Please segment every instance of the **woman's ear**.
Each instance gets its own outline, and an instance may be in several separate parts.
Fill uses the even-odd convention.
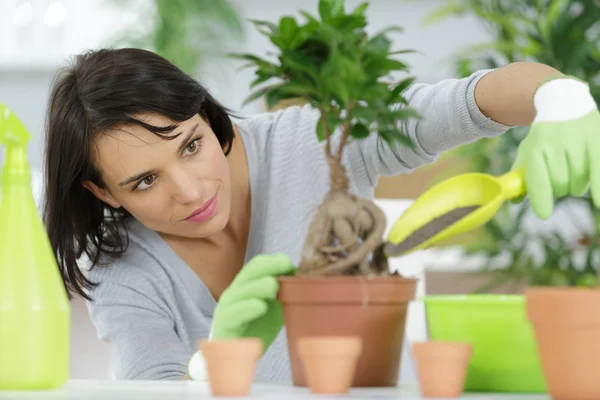
[[[120,203],[106,190],[101,188],[94,183],[90,181],[85,181],[82,185],[99,199],[114,208],[118,208],[121,207]]]

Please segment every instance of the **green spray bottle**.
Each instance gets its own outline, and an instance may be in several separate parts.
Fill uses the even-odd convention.
[[[34,200],[31,184],[31,174],[26,151],[30,135],[22,123],[8,108],[0,104],[0,145],[6,145],[5,160],[0,177],[0,390],[35,390],[52,389],[62,386],[70,376],[70,304],[51,245]]]

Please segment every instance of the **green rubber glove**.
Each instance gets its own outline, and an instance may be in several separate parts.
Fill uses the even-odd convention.
[[[211,338],[218,339],[245,337],[257,337],[262,339],[265,351],[277,336],[283,325],[283,316],[281,304],[276,300],[279,286],[276,276],[293,274],[296,269],[289,257],[281,253],[271,255],[260,255],[255,257],[246,264],[238,274],[231,284],[223,293],[214,312]]]
[[[515,162],[512,168],[524,167],[527,193],[533,209],[539,218],[545,219],[553,215],[554,199],[570,195],[576,197],[584,195],[589,189],[596,207],[600,207],[600,114],[593,98],[590,93],[588,84],[578,79],[566,76],[549,78],[539,86],[534,95],[536,115],[528,134],[519,145]]]
[[[289,257],[281,252],[273,255],[259,255],[254,257],[244,266],[221,296],[214,311],[210,339],[224,339],[246,337],[257,337],[263,341],[263,352],[267,350],[281,330],[284,324],[282,306],[277,300],[279,285],[276,277],[282,275],[291,275],[295,273],[296,268]],[[192,358],[188,366],[188,376],[194,380],[202,380],[204,375],[203,361],[198,351]]]

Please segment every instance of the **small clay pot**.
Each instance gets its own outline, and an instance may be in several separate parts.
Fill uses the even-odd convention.
[[[467,369],[470,358],[472,354],[472,347],[470,344],[453,342],[436,341],[413,343],[412,347],[413,355],[416,361],[420,388],[422,396],[433,398],[437,397],[452,398],[458,397],[463,393]]]
[[[199,344],[200,350],[205,358],[207,371],[212,394],[215,396],[248,396],[255,371],[255,366],[263,351],[263,345],[262,340],[255,338],[238,338],[240,339],[220,340],[201,340]]]
[[[304,374],[308,385],[314,394],[346,394],[353,381],[357,363],[362,350],[362,339],[358,336],[324,336],[320,337],[300,337],[297,342],[297,350],[303,366]]]

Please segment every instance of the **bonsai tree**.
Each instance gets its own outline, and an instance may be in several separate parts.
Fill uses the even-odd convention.
[[[591,93],[600,105],[600,52],[598,45],[600,38],[597,22],[600,18],[600,8],[595,0],[527,0],[512,2],[497,0],[455,0],[444,5],[427,18],[432,23],[451,16],[474,15],[489,29],[493,40],[461,50],[455,62],[458,76],[466,76],[481,68],[494,68],[514,61],[538,61],[554,67],[566,74],[576,76],[589,83]],[[475,236],[469,236],[469,242],[461,245],[468,252],[485,256],[485,264],[493,267],[491,281],[479,290],[488,291],[499,285],[509,283],[552,286],[559,285],[593,286],[597,283],[595,266],[600,256],[600,217],[588,195],[581,198],[565,197],[556,201],[564,211],[578,209],[590,216],[584,219],[574,214],[570,216],[570,224],[576,228],[577,237],[570,238],[558,232],[532,232],[525,220],[532,210],[528,202],[505,205],[500,213]],[[498,175],[510,170],[518,146],[528,131],[527,127],[512,128],[505,134],[493,139],[483,139],[455,150],[454,154],[468,161],[470,170]],[[530,243],[537,243],[533,249]]]
[[[403,145],[413,146],[411,140],[401,131],[399,121],[420,116],[412,108],[397,106],[407,103],[402,93],[414,80],[409,76],[393,84],[391,74],[396,71],[407,72],[409,67],[405,63],[391,57],[411,50],[391,51],[391,42],[385,33],[401,29],[395,25],[371,36],[365,31],[367,3],[363,3],[347,14],[342,0],[320,0],[318,5],[319,19],[302,10],[306,22],[299,22],[292,16],[282,17],[278,24],[266,21],[252,21],[262,34],[266,35],[278,50],[277,60],[269,60],[250,54],[236,54],[232,56],[248,61],[247,65],[255,68],[256,79],[251,83],[252,88],[265,84],[246,99],[246,103],[265,95],[269,108],[285,99],[300,99],[320,111],[320,118],[314,129],[319,141],[325,141],[325,155],[330,167],[330,190],[316,212],[309,227],[297,275],[389,275],[382,237],[386,226],[385,214],[373,201],[356,197],[349,192],[349,181],[342,162],[345,147],[351,140],[361,140],[372,134],[379,134],[390,146]],[[332,136],[339,133],[339,145],[334,149]]]

